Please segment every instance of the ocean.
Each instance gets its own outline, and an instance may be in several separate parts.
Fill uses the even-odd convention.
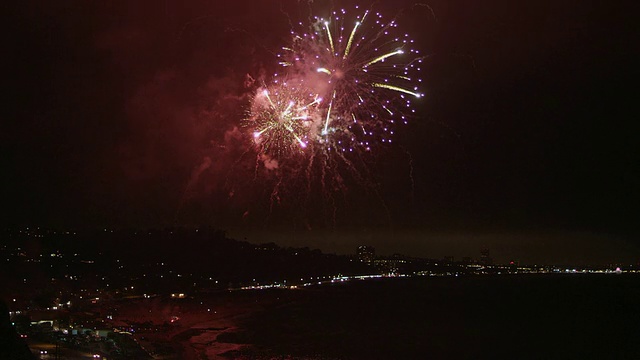
[[[219,341],[253,344],[252,348],[227,355],[238,358],[344,359],[640,359],[640,276],[633,274],[529,274],[489,276],[388,278],[319,286],[291,291],[275,290],[279,299],[272,307],[253,314],[242,321],[240,330],[234,333],[226,333]]]

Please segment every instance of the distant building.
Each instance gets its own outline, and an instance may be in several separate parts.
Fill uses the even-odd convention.
[[[462,263],[466,265],[468,265],[472,263],[472,261],[471,257],[463,257],[462,259]]]
[[[358,258],[361,262],[365,262],[370,263],[375,259],[375,248],[371,246],[366,245],[362,245],[357,248],[357,252],[356,253]]]
[[[454,261],[454,256],[445,256],[444,258],[444,262],[449,263],[453,263]]]
[[[482,248],[481,251],[480,264],[485,265],[492,265],[493,263],[493,261],[491,257],[490,256],[490,252],[489,248]]]

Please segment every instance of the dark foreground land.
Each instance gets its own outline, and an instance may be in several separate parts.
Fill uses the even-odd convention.
[[[518,275],[454,278],[412,278],[359,281],[312,288],[286,295],[287,303],[267,311],[257,313],[244,321],[240,332],[224,334],[218,341],[252,344],[256,346],[226,355],[236,358],[384,359],[640,359],[640,277],[632,274],[624,275]]]

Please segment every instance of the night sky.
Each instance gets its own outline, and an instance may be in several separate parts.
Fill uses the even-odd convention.
[[[240,239],[316,248],[331,252],[353,252],[357,244],[373,244],[381,254],[397,252],[419,256],[479,256],[479,248],[487,246],[498,261],[517,259],[523,262],[637,262],[640,258],[640,155],[637,98],[639,28],[629,2],[572,1],[431,1],[430,8],[407,1],[382,1],[374,7],[390,17],[403,7],[408,9],[398,21],[416,40],[418,48],[428,55],[422,70],[425,97],[417,109],[419,115],[398,132],[395,144],[379,152],[369,171],[370,187],[349,183],[349,191],[333,195],[313,194],[309,203],[297,200],[302,190],[293,185],[277,204],[270,201],[268,186],[242,163],[243,140],[239,124],[247,105],[246,74],[258,79],[278,71],[273,53],[288,42],[289,19],[308,13],[306,1],[161,1],[22,1],[4,5],[3,42],[4,96],[1,125],[3,222],[8,226],[50,226],[59,228],[150,227],[213,225]],[[314,1],[313,8],[329,10],[330,2]]]

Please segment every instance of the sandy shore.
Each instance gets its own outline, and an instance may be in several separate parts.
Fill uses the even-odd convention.
[[[165,324],[172,316],[180,318],[165,331],[135,333],[134,337],[139,344],[156,359],[176,360],[180,359],[191,360],[230,359],[229,355],[222,355],[251,345],[219,341],[220,334],[239,332],[241,320],[268,307],[277,299],[270,296],[254,296],[250,293],[225,293],[211,296],[207,295],[188,299],[157,299],[133,302],[120,304],[117,319],[125,323],[135,322],[140,323],[150,322],[155,325]],[[233,338],[227,335],[226,339]]]
[[[250,313],[242,312],[237,314],[225,316],[214,320],[210,320],[193,324],[190,328],[183,331],[170,337],[170,341],[181,346],[181,355],[180,359],[191,360],[204,360],[229,359],[229,357],[222,355],[228,352],[240,349],[248,345],[223,342],[218,341],[218,336],[227,332],[234,332],[238,330],[237,321],[240,318]]]

